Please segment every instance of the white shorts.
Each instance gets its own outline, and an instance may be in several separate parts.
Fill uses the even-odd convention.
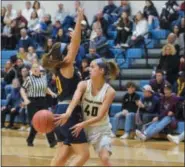
[[[89,143],[92,144],[94,149],[97,154],[99,154],[99,153],[102,149],[106,149],[110,154],[112,154],[112,150],[111,146],[112,142],[111,137],[111,131],[110,126],[97,126],[95,127],[89,127],[85,129],[85,130],[87,137]]]

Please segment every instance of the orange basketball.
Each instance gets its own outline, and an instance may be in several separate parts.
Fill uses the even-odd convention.
[[[41,110],[37,112],[36,112],[34,116],[33,117],[32,122],[33,126],[37,132],[43,133],[47,133],[51,132],[54,128],[54,120],[53,113],[47,110]]]

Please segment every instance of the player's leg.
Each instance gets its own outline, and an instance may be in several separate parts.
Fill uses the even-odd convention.
[[[65,165],[67,161],[74,153],[71,146],[65,145],[61,142],[58,143],[58,144],[56,153],[54,157],[51,162],[50,166],[65,166]]]
[[[71,162],[69,166],[74,166],[72,167],[77,166],[82,166],[86,163],[90,156],[89,151],[89,147],[88,143],[83,143],[79,144],[73,144],[71,145],[75,155],[75,157]]]

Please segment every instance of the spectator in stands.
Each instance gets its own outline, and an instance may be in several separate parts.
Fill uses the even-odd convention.
[[[180,29],[180,33],[184,33],[185,27],[185,17],[183,17],[182,19],[181,17]]]
[[[147,37],[148,29],[148,24],[147,20],[146,20],[141,12],[138,12],[136,15],[135,20],[136,26],[134,31],[133,32],[131,39],[128,43],[128,44],[121,45],[124,47],[131,47],[137,44],[137,45],[139,44],[143,44],[144,38],[145,37]]]
[[[97,53],[102,57],[106,57],[107,49],[107,44],[106,46],[107,38],[102,34],[104,33],[100,30],[97,30],[97,37],[93,39],[94,40],[90,43],[94,43],[93,44],[96,48]]]
[[[31,62],[34,58],[37,58],[37,55],[35,51],[34,47],[30,46],[29,48],[28,46],[28,50],[27,57],[26,55],[27,60]]]
[[[80,7],[82,7],[81,1],[79,0],[75,0],[74,3],[74,14],[73,12],[71,16],[73,17],[73,18],[76,23],[75,19],[76,21],[77,16],[77,12]]]
[[[25,19],[26,17],[26,19],[29,24],[30,18],[31,20],[31,15],[33,11],[32,5],[30,1],[26,1],[25,3],[25,7],[27,8],[23,9],[22,14],[24,17]]]
[[[10,21],[14,20],[17,16],[16,10],[12,9],[12,4],[8,4],[7,6],[7,10],[5,14],[4,21],[5,25],[6,23],[6,22],[10,20]]]
[[[9,125],[5,128],[13,129],[14,125],[14,122],[15,118],[19,113],[19,112],[21,101],[20,88],[20,84],[18,79],[14,79],[12,82],[12,87],[13,87],[11,91],[10,96],[8,96],[7,101],[7,105],[2,107],[1,110],[1,128],[4,128],[5,127],[5,123],[6,115],[9,114],[10,114],[10,120]]]
[[[113,11],[114,11],[118,8],[117,7],[114,3],[114,0],[108,0],[108,5],[107,5],[103,8],[103,12],[102,10],[105,19],[111,24],[114,22],[114,18],[112,17]]]
[[[95,46],[91,45],[89,47],[89,52],[90,53],[86,54],[85,58],[90,62],[95,59],[100,58],[100,56],[101,55],[97,54]]]
[[[44,49],[44,52],[47,53],[49,52],[52,47],[54,43],[52,38],[48,38],[50,39],[47,39]]]
[[[29,22],[28,23],[28,29],[31,34],[33,34],[31,33],[37,30],[40,29],[40,25],[39,20],[37,13],[38,12],[33,11],[31,14],[31,17]]]
[[[27,34],[27,30],[25,29],[21,29],[20,34],[21,32],[21,37],[18,44],[18,48],[24,48],[25,50],[26,51],[27,51],[29,46],[34,46],[33,41]]]
[[[185,2],[182,2],[180,6],[180,10],[183,11],[185,11]]]
[[[170,44],[171,44],[175,47],[176,51],[176,55],[179,56],[180,51],[179,40],[178,42],[176,34],[172,33],[171,32],[168,36],[167,40],[169,45]]]
[[[149,126],[142,132],[138,130],[136,130],[136,133],[137,137],[143,141],[145,141],[151,138],[155,135],[161,131],[169,125],[171,129],[175,129],[177,125],[176,125],[177,123],[174,116],[175,116],[176,106],[176,105],[178,101],[177,97],[172,94],[172,86],[170,85],[165,85],[164,91],[165,95],[162,98],[160,102],[161,103],[160,108],[160,114],[156,117],[153,118],[153,123]]]
[[[180,62],[179,71],[185,71],[185,55],[181,57]]]
[[[25,28],[27,28],[27,25],[28,23],[25,17],[23,16],[22,15],[22,11],[20,10],[17,11],[17,16],[15,20],[16,20],[17,24],[20,29]]]
[[[42,9],[39,1],[35,0],[33,6],[33,8],[37,13],[39,20],[41,21],[44,15],[44,10]]]
[[[117,33],[116,44],[117,44],[119,48],[120,44],[125,44],[127,42],[128,38],[132,33],[132,30],[133,24],[129,18],[128,13],[124,12],[123,12],[119,20],[118,21],[117,25],[116,23]]]
[[[13,46],[12,41],[11,26],[11,21],[10,20],[6,22],[6,24],[3,29],[1,36],[1,43],[2,41],[1,45],[1,49],[12,49],[12,44]]]
[[[4,74],[2,77],[4,77],[4,75],[6,74],[11,70],[12,66],[11,61],[9,60],[7,61],[6,61],[4,69],[2,71],[4,72],[1,74]]]
[[[143,10],[144,17],[148,20],[148,24],[151,25],[155,16],[156,17],[158,18],[159,16],[156,8],[155,7],[153,2],[151,1],[153,0],[146,0],[145,3],[146,4]]]
[[[107,37],[108,37],[107,30],[108,30],[108,26],[109,26],[107,21],[103,18],[103,14],[101,10],[95,17],[94,21],[93,22],[93,29],[92,33],[94,34],[91,34],[91,39],[95,39],[93,38],[97,37],[97,32],[100,28],[102,30],[103,34]]]
[[[19,48],[19,52],[17,54],[17,58],[19,58],[23,60],[23,62],[27,60],[27,53],[23,47],[21,48]]]
[[[175,94],[176,93],[177,96],[182,97],[184,96],[185,92],[185,72],[181,71],[180,73],[179,71],[179,76],[177,80],[174,84],[173,90]]]
[[[9,69],[9,71],[5,74],[4,78],[4,82],[5,81],[7,85],[10,85],[12,82],[14,78],[18,77],[17,72],[17,67],[16,62],[17,64],[17,58],[15,54],[14,56],[12,56],[11,55],[10,60],[12,67],[11,65],[11,69]]]
[[[83,59],[81,65],[81,72],[82,80],[87,80],[89,77],[89,68],[90,64],[88,60],[89,59]]]
[[[2,32],[4,25],[5,27],[4,18],[6,13],[6,9],[7,8],[3,7],[1,9],[1,32]]]
[[[152,89],[155,93],[156,96],[160,97],[164,95],[164,88],[165,84],[169,84],[169,83],[166,79],[165,81],[164,72],[161,70],[157,70],[155,74],[155,79],[151,79],[149,83],[152,88]]]
[[[88,40],[89,40],[91,30],[89,29],[86,21],[84,20],[82,20],[81,23],[81,33],[82,35],[81,40],[81,44],[82,44]]]
[[[55,18],[54,16],[55,20],[56,21],[60,21],[61,24],[63,24],[64,20],[68,14],[65,10],[64,7],[65,6],[61,3],[58,4],[58,9],[56,13],[55,14]]]
[[[143,93],[144,97],[140,99],[137,103],[137,105],[140,109],[140,113],[142,117],[143,124],[145,124],[149,122],[151,122],[154,117],[158,116],[160,108],[160,102],[158,97],[156,95],[155,97],[154,91],[153,91],[151,86],[149,85],[145,85],[143,88]]]
[[[179,49],[180,47],[179,51],[180,49],[179,55],[180,57],[184,56],[185,52],[185,33],[184,32],[180,34],[179,39]]]
[[[20,75],[19,79],[21,86],[29,75],[29,69],[25,66],[21,68],[21,77]]]
[[[12,45],[13,43],[12,49],[15,49],[16,47],[16,45],[20,39],[21,35],[20,34],[20,29],[17,24],[15,20],[14,19],[11,23],[11,27],[12,41]]]
[[[177,136],[173,136],[169,134],[167,136],[168,140],[176,144],[178,144],[182,141],[184,141],[185,137],[184,132],[182,133],[181,134]]]
[[[131,130],[135,128],[135,114],[138,108],[137,103],[139,101],[140,97],[136,92],[136,85],[134,83],[130,82],[128,82],[126,86],[127,88],[127,93],[124,95],[122,103],[122,111],[119,113],[118,113],[115,115],[112,127],[113,134],[110,136],[114,137],[116,136],[117,128],[118,130],[118,125],[120,122],[120,120],[125,120],[125,128],[124,126],[125,134],[119,138],[124,139],[130,138],[129,137]]]
[[[131,12],[129,0],[121,0],[121,4],[120,7],[119,7],[113,11],[113,14],[117,16],[117,18],[119,18],[123,12],[129,13],[128,14],[129,16]]]
[[[62,26],[59,20],[58,21],[57,20],[53,26],[52,33],[52,38],[55,39],[60,28],[61,30]]]
[[[176,51],[174,46],[170,44],[168,44],[164,46],[162,50],[162,54],[160,58],[160,63],[159,61],[158,69],[160,69],[166,72],[166,77],[167,81],[171,83],[173,85],[174,82],[176,81],[178,73],[179,64],[179,60],[177,56],[176,55]]]
[[[66,35],[66,32],[65,34],[62,28],[60,28],[57,33],[57,35],[55,41],[58,42],[65,43],[69,43],[70,39],[69,36]]]
[[[180,30],[178,25],[175,25],[173,28],[173,32],[176,36],[177,37],[177,41],[180,40],[178,39],[180,34]]]

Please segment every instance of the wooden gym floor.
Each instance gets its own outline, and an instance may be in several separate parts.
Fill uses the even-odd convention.
[[[113,140],[113,148],[112,146],[113,154],[111,157],[111,159],[113,166],[184,166],[184,145],[183,141],[180,145],[173,144],[166,140],[151,140],[147,142],[142,142],[135,140],[120,140],[118,137]],[[2,150],[1,148],[2,155],[1,161],[2,161],[1,165],[4,166],[49,166],[51,160],[54,155],[56,148],[51,149],[48,145],[46,140],[43,135],[38,135],[34,142],[34,147],[27,147],[25,139],[26,139],[28,132],[22,132],[15,130],[8,130],[6,129],[1,131],[2,139]],[[91,146],[90,148],[91,156],[89,160],[84,166],[101,166],[97,156]]]

